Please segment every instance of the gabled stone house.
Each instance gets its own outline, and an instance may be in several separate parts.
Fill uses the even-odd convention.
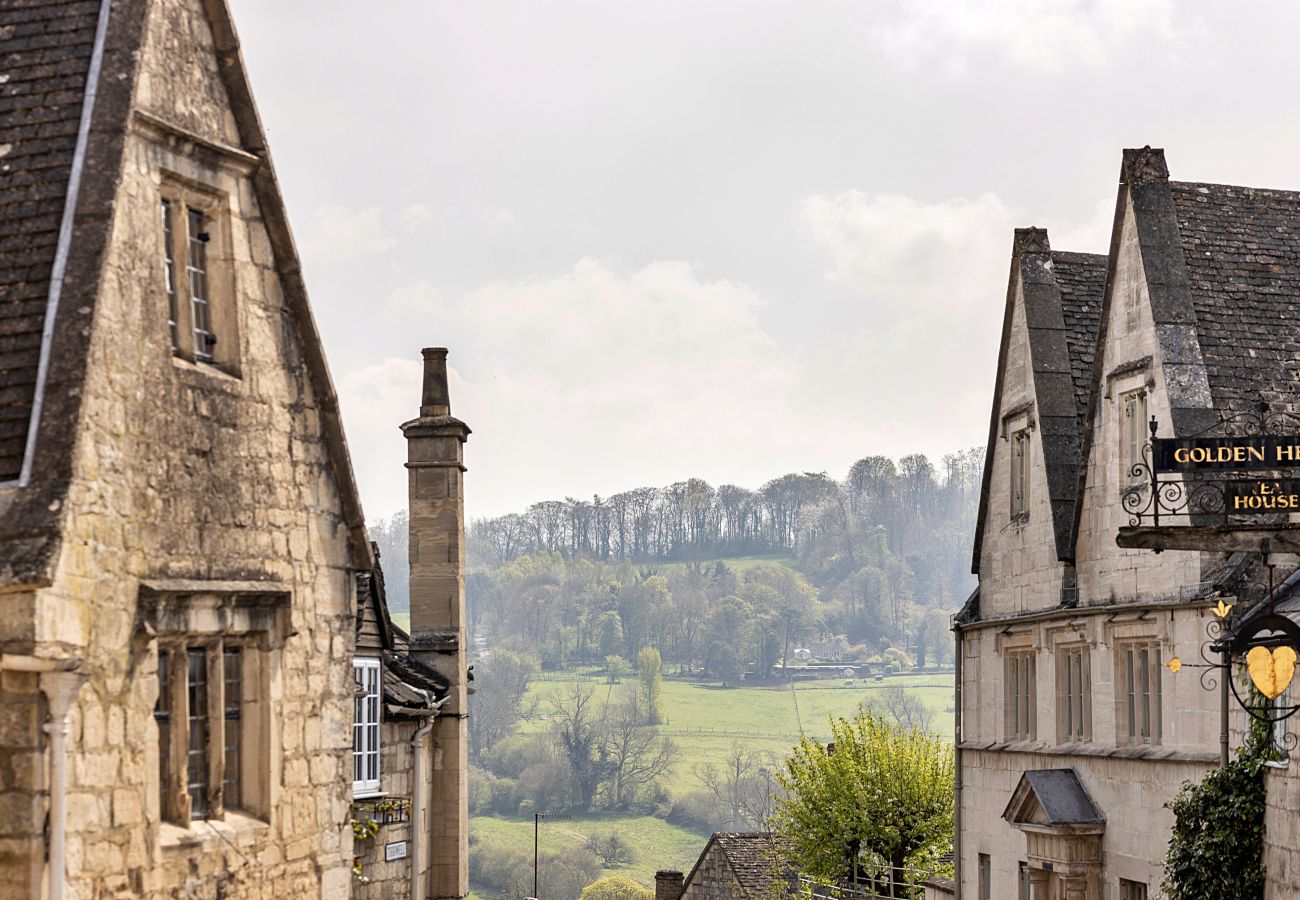
[[[980,586],[956,619],[958,671],[958,895],[966,899],[1143,900],[1156,897],[1173,816],[1166,806],[1184,780],[1199,780],[1219,759],[1224,728],[1217,692],[1205,691],[1194,672],[1172,673],[1170,659],[1198,660],[1215,603],[1251,604],[1263,596],[1259,553],[1120,549],[1115,535],[1133,516],[1122,500],[1126,491],[1141,496],[1143,454],[1153,416],[1162,437],[1196,434],[1229,416],[1261,411],[1300,413],[1300,328],[1300,193],[1170,181],[1163,152],[1148,148],[1124,152],[1109,254],[1096,256],[1055,251],[1041,229],[1021,229],[1015,235],[973,564]],[[1300,885],[1288,858],[1299,836],[1283,812],[1296,792],[1293,765],[1269,771],[1269,896],[1293,897]],[[1235,711],[1230,728],[1240,730],[1244,716]]]
[[[679,871],[661,870],[656,873],[655,900],[773,900],[798,894],[797,874],[789,863],[779,838],[768,832],[719,832],[712,835],[690,873],[685,876]]]
[[[0,8],[0,897],[346,897],[352,891],[356,576],[374,568],[333,391],[276,180],[225,0],[25,0]],[[441,765],[463,768],[464,677],[454,622],[435,616],[411,644],[448,683]],[[451,791],[430,802],[431,831],[446,839],[430,861],[434,896],[461,896],[463,772],[445,777]],[[455,604],[455,577],[422,586],[447,610]],[[407,427],[435,442],[448,423],[421,419]]]

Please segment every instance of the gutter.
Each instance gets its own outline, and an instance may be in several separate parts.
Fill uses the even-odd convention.
[[[68,718],[73,702],[89,676],[77,671],[81,663],[80,659],[51,659],[15,654],[0,654],[0,670],[39,673],[40,688],[45,693],[49,709],[49,719],[41,728],[48,737],[49,754],[48,865],[48,900],[63,900],[66,877],[66,803],[67,788],[66,765],[66,740],[68,732]]]
[[[962,797],[963,785],[962,762],[962,746],[963,740],[962,723],[963,701],[962,693],[963,677],[963,633],[960,625],[954,624],[953,630],[955,635],[954,734],[955,739],[954,752],[955,775],[954,780],[954,862],[955,900],[961,900],[962,894]]]
[[[22,465],[17,483],[17,487],[25,487],[30,483],[50,364],[54,330],[71,248],[73,227],[87,152],[91,125],[103,61],[111,0],[101,0],[99,15],[83,100],[76,142],[47,300],[33,401]],[[55,886],[52,881],[50,897],[54,897]]]
[[[434,728],[441,706],[450,698],[450,693],[440,700],[432,701],[432,708],[421,710],[402,708],[404,714],[424,718],[423,722],[413,735],[410,743],[414,758],[411,829],[411,900],[424,900],[424,884],[422,874],[423,839],[421,833],[424,816],[425,774],[425,741]]]

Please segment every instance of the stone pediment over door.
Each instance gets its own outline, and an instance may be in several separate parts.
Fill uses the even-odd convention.
[[[1072,767],[1061,769],[1025,771],[1017,785],[1002,817],[1026,834],[1026,852],[1031,868],[1031,879],[1035,886],[1034,900],[1085,900],[1099,896],[1102,846],[1106,820]]]

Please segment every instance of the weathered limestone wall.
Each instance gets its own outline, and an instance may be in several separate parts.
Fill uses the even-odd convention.
[[[977,897],[978,854],[989,854],[992,873],[992,897],[1002,898],[1018,897],[1016,881],[1018,862],[1026,860],[1026,836],[1000,817],[1024,770],[1073,767],[1107,820],[1103,846],[1103,897],[1117,897],[1120,877],[1147,883],[1154,898],[1162,870],[1151,861],[1163,860],[1174,817],[1164,806],[1185,780],[1199,780],[1212,765],[1184,762],[1146,762],[1128,759],[978,751],[966,750],[962,802],[963,832],[961,875],[964,897]]]
[[[1300,895],[1300,819],[1296,813],[1300,806],[1300,777],[1296,771],[1296,764],[1293,759],[1284,769],[1268,768],[1266,776],[1267,794],[1266,798],[1264,863],[1267,876],[1265,895],[1266,900],[1288,900]]]
[[[45,704],[36,673],[0,671],[0,874],[0,898],[30,898],[38,893],[41,877],[44,848],[43,822],[44,818],[43,790],[44,782],[41,724],[45,719]]]
[[[1058,561],[1040,427],[1031,427],[1029,515],[1019,523],[1010,522],[1011,458],[1012,449],[1009,432],[995,441],[980,564],[981,614],[989,618],[1054,607],[1060,605],[1064,566]],[[1008,413],[1033,403],[1036,396],[1022,289],[1017,276],[1015,302],[998,418],[1001,423]],[[1023,419],[1032,419],[1037,412],[1031,405]]]
[[[1101,349],[1103,380],[1094,408],[1092,448],[1086,463],[1087,477],[1076,554],[1079,595],[1082,604],[1104,604],[1122,600],[1153,599],[1176,596],[1180,587],[1196,585],[1201,579],[1201,558],[1197,552],[1169,551],[1157,554],[1142,550],[1121,550],[1114,541],[1119,527],[1129,524],[1130,514],[1121,507],[1121,491],[1126,484],[1121,457],[1122,393],[1148,386],[1148,418],[1153,414],[1160,423],[1162,435],[1170,435],[1170,412],[1159,349],[1155,335],[1131,202],[1124,216],[1104,345]],[[1111,376],[1116,370],[1132,366],[1133,370]],[[1140,367],[1136,364],[1149,357],[1151,362]]]
[[[1036,677],[1037,741],[1025,743],[1047,752],[1057,743],[1056,661],[1054,647],[1085,642],[1090,646],[1092,721],[1092,740],[1086,747],[1091,751],[1114,750],[1119,745],[1120,689],[1117,685],[1117,641],[1150,637],[1159,638],[1163,664],[1175,655],[1188,662],[1198,660],[1207,622],[1213,615],[1205,605],[1148,612],[1145,619],[1137,622],[1138,612],[1114,617],[1079,610],[1076,615],[1017,625],[1005,635],[1003,624],[963,631],[963,737],[966,742],[1003,742],[1007,735],[1004,652],[1010,646],[1036,646]],[[1219,694],[1203,689],[1194,669],[1185,669],[1176,675],[1161,667],[1162,731],[1160,751],[1208,754],[1217,753],[1219,736]]]
[[[73,711],[69,738],[68,871],[72,897],[346,897],[352,848],[348,826],[352,703],[352,581],[339,495],[322,437],[316,398],[303,365],[300,338],[285,306],[259,207],[246,174],[217,154],[142,131],[129,137],[110,253],[95,322],[66,531],[54,585],[37,596],[37,640],[68,647],[91,677]],[[226,821],[159,827],[158,736],[152,713],[158,691],[155,644],[133,630],[141,579],[276,581],[289,586],[291,634],[281,648],[265,652],[264,700],[271,705],[265,814],[259,818],[229,812]],[[160,268],[159,188],[165,173],[219,192],[229,201],[228,257],[238,311],[240,378],[172,358]],[[141,67],[140,97],[159,117],[218,141],[236,142],[199,0],[156,0]],[[26,773],[24,784],[39,785],[39,771]]]

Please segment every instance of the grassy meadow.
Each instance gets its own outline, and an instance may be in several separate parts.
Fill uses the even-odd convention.
[[[700,787],[691,773],[698,763],[722,763],[735,741],[751,749],[770,751],[781,761],[802,735],[826,739],[830,716],[852,716],[862,702],[870,705],[885,687],[899,684],[916,693],[933,713],[933,729],[941,734],[952,734],[952,674],[892,676],[880,682],[858,680],[851,687],[838,678],[778,686],[749,686],[732,688],[669,678],[664,683],[665,724],[659,728],[679,746],[679,759],[666,786],[673,797],[684,796]],[[652,888],[655,869],[668,868],[689,871],[707,840],[708,833],[642,815],[594,815],[542,823],[540,839],[542,851],[581,847],[590,835],[617,829],[638,851],[634,864],[605,870],[604,874],[623,874]],[[538,700],[536,715],[520,724],[522,732],[548,728],[549,699],[579,681],[592,687],[601,703],[617,696],[618,686],[607,685],[602,673],[592,668],[560,673],[545,673],[530,685],[530,696]],[[480,839],[506,842],[531,855],[533,834],[531,817],[475,816],[470,831]],[[486,900],[486,893],[476,892],[478,900]]]

